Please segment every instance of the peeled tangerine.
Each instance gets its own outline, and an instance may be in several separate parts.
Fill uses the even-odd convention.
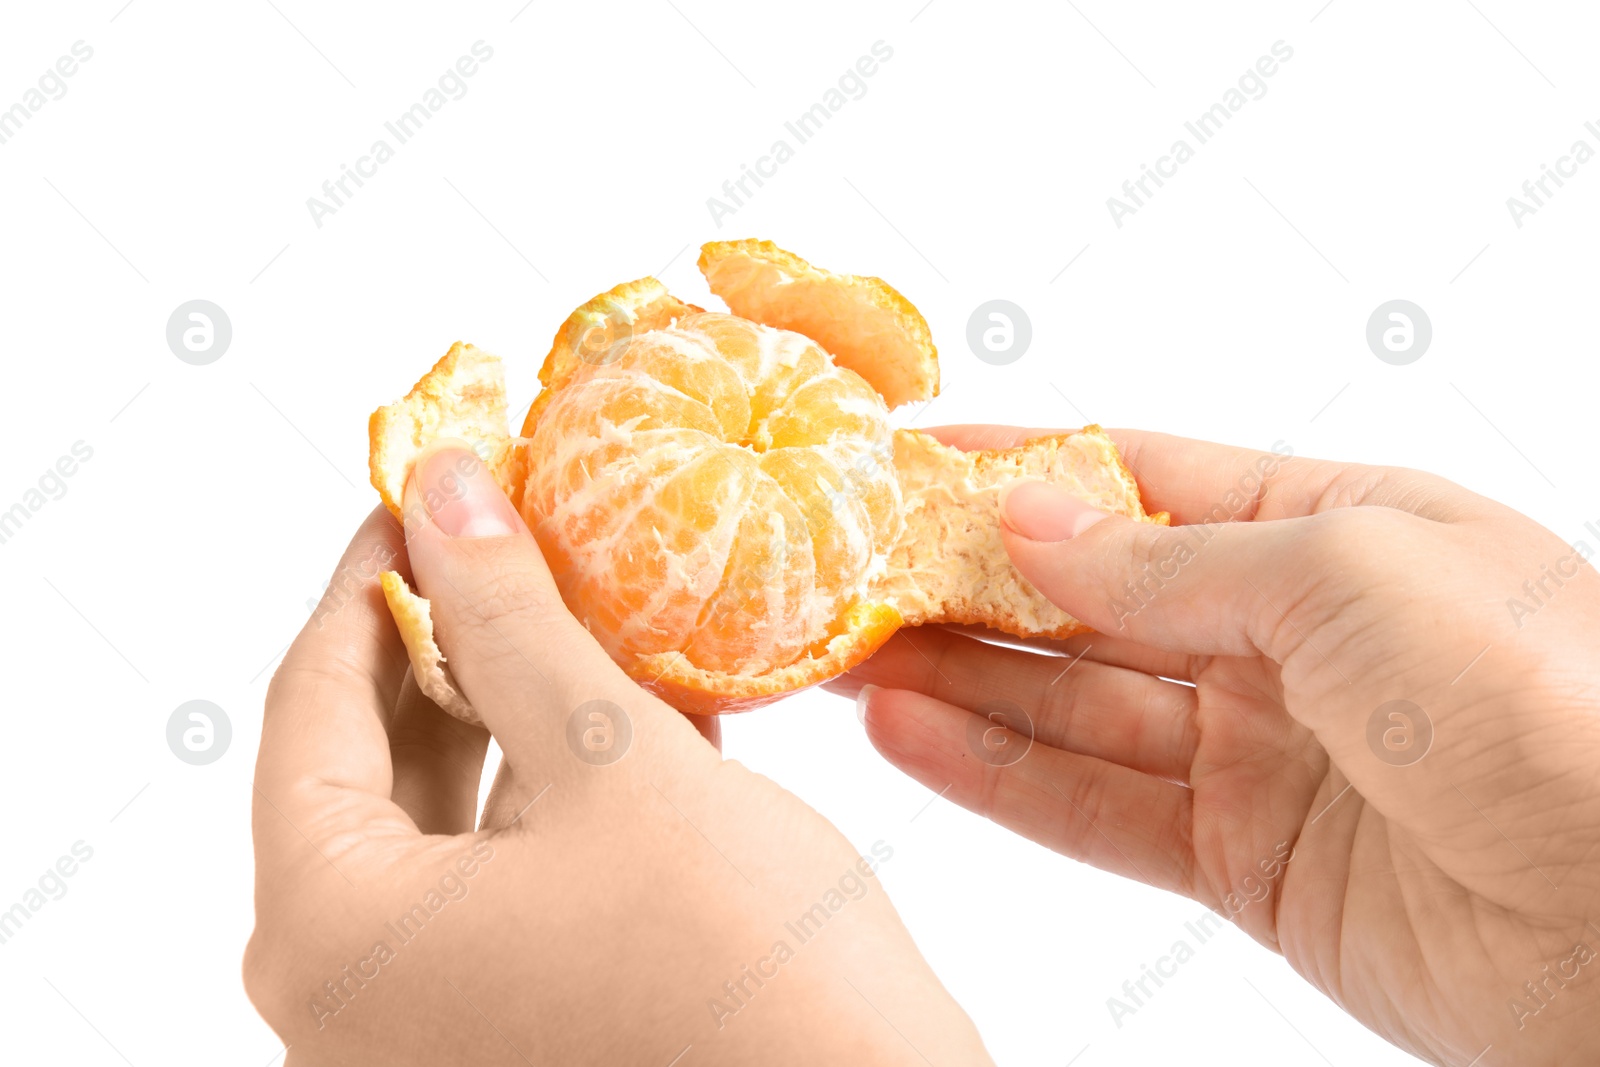
[[[1146,515],[1133,477],[1100,427],[1033,440],[1017,449],[964,453],[917,432],[890,428],[889,408],[938,394],[938,361],[925,319],[899,293],[878,278],[831,274],[763,240],[705,244],[698,266],[731,313],[707,311],[676,299],[653,277],[620,285],[577,309],[560,328],[539,376],[542,386],[518,437],[509,436],[503,371],[497,358],[458,342],[403,400],[375,412],[370,421],[372,482],[398,517],[405,480],[420,450],[437,437],[463,438],[483,457],[537,538],[567,606],[630,676],[683,711],[712,714],[746,710],[840,674],[864,660],[902,625],[978,622],[1013,635],[1061,637],[1087,629],[1041,596],[1009,563],[998,534],[998,487],[1020,475],[1052,480],[1103,510],[1162,524],[1167,516]],[[391,571],[382,581],[422,690],[450,713],[477,722],[433,638],[428,606]]]

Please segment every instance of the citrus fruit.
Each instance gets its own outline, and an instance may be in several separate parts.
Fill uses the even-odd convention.
[[[999,540],[998,490],[1016,476],[1048,478],[1104,509],[1149,522],[1131,474],[1098,426],[994,452],[962,453],[919,433],[891,428],[890,408],[936,394],[937,356],[925,320],[906,299],[880,279],[829,273],[765,241],[706,244],[699,267],[730,313],[708,311],[676,299],[653,277],[619,285],[577,308],[559,328],[539,376],[542,385],[517,438],[508,433],[504,377],[497,358],[459,343],[400,401],[375,412],[370,423],[372,482],[397,516],[410,465],[432,439],[460,437],[487,463],[539,542],[568,608],[629,675],[685,712],[720,713],[748,709],[835,676],[864,660],[902,625],[936,622],[982,623],[1018,636],[1065,636],[1084,627],[1041,596],[1009,564]],[[434,640],[426,604],[395,574],[383,583],[423,690],[454,715],[473,717]]]

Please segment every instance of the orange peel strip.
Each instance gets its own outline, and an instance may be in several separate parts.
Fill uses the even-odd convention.
[[[421,692],[447,712],[470,723],[481,724],[482,720],[462,693],[445,661],[444,655],[435,641],[431,619],[430,602],[412,592],[398,572],[386,571],[381,574],[380,581],[386,600],[408,653],[413,673]]]
[[[507,429],[507,403],[503,367],[498,357],[457,341],[402,400],[374,411],[369,420],[369,479],[392,514],[402,519],[404,485],[419,455],[430,442],[445,438],[457,438],[467,443],[488,465],[497,482],[515,502],[520,495],[519,457]]]
[[[767,241],[748,239],[704,244],[698,264],[711,290],[737,315],[759,323],[799,333],[814,340],[833,356],[836,363],[863,376],[880,394],[891,409],[908,402],[932,399],[940,391],[937,352],[926,320],[908,300],[881,278],[830,273]]]

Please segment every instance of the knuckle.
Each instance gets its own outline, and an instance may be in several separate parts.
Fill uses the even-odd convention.
[[[1445,478],[1431,473],[1403,468],[1388,468],[1386,481],[1391,498],[1386,503],[1408,514],[1448,523],[1464,521],[1482,513],[1487,501]]]
[[[1390,468],[1378,466],[1354,465],[1342,469],[1331,479],[1314,500],[1312,510],[1317,513],[1326,513],[1353,509],[1375,498],[1381,489],[1390,483],[1394,476],[1403,472]]]
[[[1113,573],[1120,576],[1131,576],[1137,585],[1141,579],[1150,579],[1157,576],[1167,580],[1175,576],[1176,564],[1182,563],[1177,557],[1182,540],[1167,528],[1140,523],[1128,525],[1112,547]]]
[[[518,559],[500,567],[474,569],[474,582],[457,581],[456,588],[449,590],[449,604],[435,614],[436,638],[446,656],[452,660],[458,683],[469,676],[537,679],[544,687],[561,685],[611,662],[583,624],[570,612],[544,569]],[[479,703],[493,699],[491,694],[480,693],[472,698]],[[553,691],[542,687],[547,696]]]
[[[1359,633],[1387,592],[1438,565],[1415,541],[1423,519],[1386,506],[1343,507],[1296,522],[1297,543],[1290,546],[1290,558],[1301,561],[1286,596],[1262,614],[1262,621],[1272,630],[1269,647],[1288,650],[1309,639],[1302,635],[1314,633],[1328,655],[1351,634]]]
[[[548,611],[548,602],[541,592],[524,576],[514,572],[489,575],[474,588],[465,605],[470,610],[465,614],[478,617],[485,625],[511,619],[540,618]]]
[[[1321,569],[1347,578],[1362,579],[1378,579],[1388,574],[1397,555],[1396,548],[1408,542],[1413,534],[1417,520],[1410,514],[1393,508],[1370,506],[1347,506],[1308,517],[1302,527],[1302,553]]]
[[[1154,562],[1162,556],[1164,547],[1161,535],[1164,531],[1156,527],[1141,523],[1126,525],[1125,548],[1129,561],[1136,565],[1146,564]]]
[[[492,637],[497,633],[505,637],[512,629],[542,628],[570,623],[572,617],[547,577],[524,565],[510,565],[474,569],[474,581],[456,583],[450,597],[455,603],[452,620],[457,628]]]
[[[1318,512],[1376,506],[1446,522],[1461,521],[1481,512],[1482,499],[1445,478],[1427,472],[1398,467],[1357,465],[1343,469],[1315,498],[1312,510]]]

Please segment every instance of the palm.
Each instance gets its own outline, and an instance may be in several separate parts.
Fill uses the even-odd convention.
[[[1198,736],[1188,782],[1193,791],[1192,828],[1197,877],[1192,895],[1222,912],[1263,945],[1283,953],[1300,972],[1353,1011],[1375,987],[1391,1001],[1424,1005],[1439,991],[1416,983],[1425,954],[1405,913],[1407,893],[1394,890],[1439,866],[1409,830],[1388,820],[1356,791],[1309,730],[1287,714],[1277,666],[1259,658],[1216,657],[1203,662],[1194,675]],[[1282,855],[1281,842],[1293,851],[1279,878],[1263,879],[1261,862]],[[1393,876],[1379,881],[1351,878],[1358,865],[1388,865]],[[1366,917],[1363,923],[1343,922],[1345,915]],[[1415,1035],[1385,1034],[1401,1040]]]
[[[1380,741],[1364,730],[1373,707],[1316,651],[1316,669],[1257,658],[1216,657],[1195,662],[1196,723],[1200,739],[1191,765],[1196,861],[1214,892],[1227,893],[1227,873],[1249,864],[1262,832],[1294,841],[1295,854],[1269,907],[1245,908],[1236,921],[1256,938],[1281,949],[1298,970],[1384,1036],[1442,1062],[1498,1062],[1484,1052],[1497,1048],[1508,1062],[1592,1062],[1592,1050],[1572,1040],[1596,1002],[1596,990],[1571,980],[1582,970],[1600,929],[1590,922],[1600,877],[1593,858],[1600,847],[1593,768],[1585,753],[1597,740],[1593,672],[1582,632],[1599,605],[1575,595],[1565,605],[1578,625],[1545,630],[1533,664],[1503,652],[1484,661],[1469,688],[1454,667],[1495,646],[1475,617],[1438,619],[1432,649],[1451,666],[1444,672],[1418,655],[1397,657],[1384,620],[1358,606],[1343,612],[1313,639],[1325,648],[1347,647],[1346,662],[1374,664],[1365,692],[1414,693],[1431,709],[1428,747],[1385,755]],[[1435,588],[1466,572],[1467,545],[1456,560],[1436,546],[1432,560],[1410,563]],[[1229,823],[1228,812],[1251,811],[1248,822]],[[1336,760],[1318,738],[1343,749]],[[1533,565],[1507,561],[1511,573]]]

